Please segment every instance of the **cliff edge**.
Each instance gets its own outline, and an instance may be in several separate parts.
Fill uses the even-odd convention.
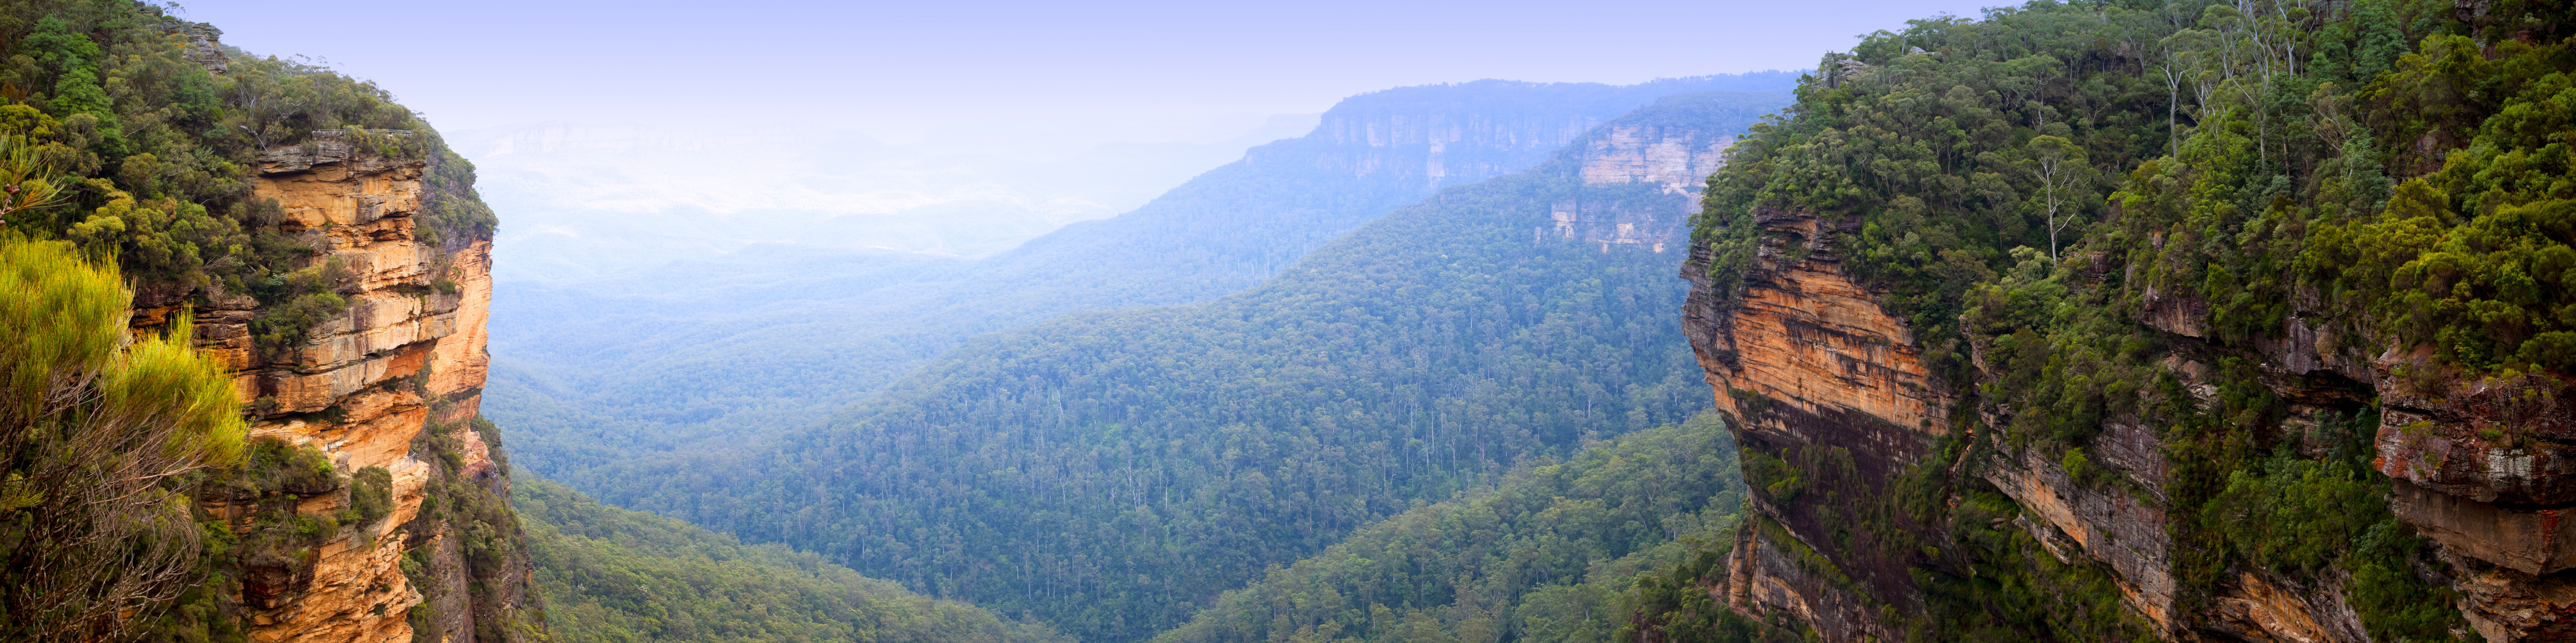
[[[382,517],[305,538],[287,555],[247,554],[236,599],[253,623],[249,638],[258,642],[526,640],[542,627],[526,584],[530,571],[513,519],[489,510],[508,495],[506,464],[489,441],[498,437],[476,415],[489,359],[484,343],[491,291],[489,240],[461,238],[434,245],[420,238],[424,174],[432,160],[372,155],[355,136],[322,134],[309,144],[271,148],[261,155],[255,197],[274,201],[282,213],[275,225],[318,250],[309,262],[334,274],[347,309],[313,327],[305,341],[281,348],[261,346],[253,323],[267,307],[252,298],[213,292],[194,329],[200,346],[221,354],[234,370],[237,393],[256,414],[250,436],[318,451],[335,471],[358,472],[379,468],[388,473],[390,505]],[[203,504],[254,543],[280,521],[262,513],[264,499],[208,492]],[[362,502],[364,476],[328,489],[304,488],[292,511],[295,516],[332,516]]]
[[[1692,283],[1683,326],[1741,446],[1753,516],[1700,587],[1733,618],[1828,640],[2537,641],[2576,638],[2576,547],[2561,520],[2576,500],[2576,390],[2576,228],[2566,225],[2564,130],[2576,21],[2565,7],[2469,3],[2409,8],[2417,26],[2400,28],[2378,4],[2273,13],[2210,7],[2189,30],[2170,20],[2176,8],[2028,7],[1872,35],[1850,53],[1829,55],[1799,91],[1800,104],[1733,147],[1709,187],[1681,276]],[[2277,39],[2330,52],[2296,66],[2262,67],[2292,58],[2215,36]],[[2161,68],[2170,84],[2121,85]],[[1645,640],[1682,634],[1642,626]],[[1684,622],[1652,613],[1638,623]]]

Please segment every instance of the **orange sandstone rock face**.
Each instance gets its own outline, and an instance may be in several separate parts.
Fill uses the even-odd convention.
[[[1746,276],[1740,304],[1722,309],[1704,273],[1705,258],[1697,255],[1683,274],[1697,284],[1685,309],[1685,329],[1714,390],[1718,409],[1733,418],[1739,442],[1758,452],[1788,454],[1841,453],[1853,468],[1843,479],[1807,483],[1842,486],[1847,493],[1871,493],[1907,466],[1921,464],[1933,439],[1946,435],[1954,398],[1923,364],[1923,351],[1904,322],[1884,312],[1873,293],[1844,272],[1832,245],[1834,223],[1800,213],[1762,212],[1756,217],[1769,239]],[[2133,480],[2143,495],[2078,484],[2059,463],[2033,452],[2007,450],[1974,472],[2025,509],[2026,514],[1996,528],[2019,528],[2060,562],[2105,564],[2128,606],[2166,638],[2192,641],[2202,629],[2260,641],[2363,641],[2357,621],[2337,592],[2311,592],[2248,574],[2222,589],[2216,614],[2189,617],[2175,613],[2178,588],[2160,495],[2167,466],[2157,431],[2136,421],[2109,421],[2094,442],[2093,460]],[[1723,598],[1747,614],[1784,614],[1809,625],[1829,641],[1898,640],[1876,605],[1904,611],[1913,594],[1907,561],[1880,559],[1865,546],[1839,547],[1828,527],[1850,517],[1805,498],[1780,507],[1757,494],[1753,502],[1760,526],[1746,531],[1732,556]],[[1803,557],[1822,558],[1849,580],[1834,581],[1796,562]]]
[[[1923,351],[1901,321],[1883,312],[1870,292],[1845,273],[1833,252],[1827,223],[1805,214],[1766,212],[1757,217],[1770,238],[1746,276],[1742,304],[1722,309],[1705,273],[1706,256],[1697,248],[1682,274],[1696,284],[1684,308],[1684,329],[1714,391],[1717,409],[1729,416],[1739,443],[1759,452],[1822,454],[1849,462],[1853,470],[1840,482],[1863,494],[1926,455],[1931,439],[1947,432],[1947,398],[1922,363]],[[1748,530],[1729,562],[1729,582],[1720,590],[1734,608],[1749,614],[1786,614],[1812,626],[1829,641],[1901,640],[1906,637],[1879,618],[1883,610],[1907,611],[1916,608],[1905,561],[1878,559],[1863,546],[1839,547],[1825,534],[1837,518],[1814,503],[1775,504],[1757,494],[1753,500],[1758,527]],[[1839,571],[1823,574],[1801,560],[1820,557]]]
[[[1811,439],[1791,427],[1749,416],[1741,405],[1754,398],[1810,416],[1867,418],[1874,426],[1860,430],[1865,441],[1889,454],[1919,454],[1926,437],[1945,434],[1946,397],[1936,389],[1921,361],[1923,351],[1901,321],[1883,311],[1873,294],[1846,275],[1830,251],[1827,231],[1814,216],[1773,213],[1760,221],[1767,228],[1789,233],[1761,250],[1758,265],[1747,273],[1743,304],[1730,311],[1718,311],[1705,286],[1695,288],[1685,312],[1695,351],[1717,395],[1717,408],[1748,423],[1742,430],[1774,431],[1783,439],[1803,442]],[[1684,276],[1704,285],[1707,276],[1687,267]]]
[[[490,304],[493,287],[490,242],[477,240],[461,251],[448,255],[448,273],[457,285],[457,306],[449,316],[453,332],[433,345],[428,356],[429,375],[424,385],[432,395],[453,401],[439,421],[458,422],[471,418],[478,408],[480,392],[489,370],[490,357],[488,352]]]
[[[434,422],[455,423],[474,417],[487,365],[484,328],[491,289],[489,242],[478,241],[442,248],[420,242],[415,218],[422,210],[424,161],[375,157],[336,139],[323,138],[310,148],[276,148],[263,155],[256,195],[276,200],[286,214],[280,225],[322,252],[317,261],[346,270],[347,312],[312,329],[309,343],[263,354],[249,326],[263,302],[223,292],[211,292],[196,331],[200,345],[221,355],[235,371],[238,395],[261,411],[251,434],[319,448],[342,473],[380,465],[392,473],[392,513],[380,522],[339,527],[299,565],[247,571],[240,598],[255,624],[250,637],[261,643],[408,642],[414,635],[406,613],[426,599],[401,570],[402,557],[411,548],[453,551],[448,535],[436,521],[416,521],[433,486],[444,482],[441,468],[415,458],[415,441]],[[460,476],[488,478],[494,467],[479,439],[469,439]],[[301,514],[327,516],[350,505],[346,489],[302,500]],[[470,619],[433,639],[466,643],[475,637]],[[209,509],[246,520],[246,510],[216,500]],[[432,555],[431,566],[450,562]]]
[[[1922,463],[1932,439],[1948,434],[1954,397],[1923,367],[1923,352],[1906,326],[1878,307],[1875,294],[1843,272],[1832,245],[1834,222],[1799,213],[1759,212],[1765,240],[1733,306],[1719,306],[1699,248],[1682,273],[1696,285],[1685,307],[1684,329],[1742,446],[1764,458],[1800,459],[1808,495],[1828,487],[1844,494],[1839,501],[1810,495],[1783,502],[1755,493],[1753,526],[1741,533],[1716,596],[1748,616],[1779,615],[1809,625],[1828,642],[1906,639],[1882,614],[1905,613],[1914,594],[1905,561],[1878,559],[1863,534],[1831,530],[1850,521],[1835,504],[1877,490],[1905,466],[1925,464],[1960,470],[1967,463]],[[2480,635],[2494,641],[2576,640],[2576,463],[2560,445],[2576,442],[2576,396],[2566,382],[2540,375],[2459,381],[2434,369],[2427,354],[2388,353],[2373,360],[2333,339],[2354,333],[2310,309],[2285,321],[2283,337],[2254,342],[2269,384],[2289,405],[2291,426],[2315,424],[2326,409],[2361,405],[2359,382],[2369,382],[2383,408],[2376,468],[2395,480],[2393,510],[2438,544],[2462,610]],[[2189,613],[2181,603],[2164,494],[2168,464],[2159,430],[2136,418],[2114,416],[2088,444],[2090,465],[2127,481],[2082,483],[2051,457],[1988,440],[1978,446],[1999,451],[1972,472],[2017,503],[2022,514],[1989,527],[2020,529],[2058,561],[2105,566],[2127,606],[2165,640],[2370,641],[2337,578],[2313,587],[2260,570],[2232,570]],[[2145,294],[2140,321],[2190,345],[2206,335],[2206,306],[2191,297]],[[2215,404],[2210,366],[2176,353],[2163,366],[2193,396]],[[2012,410],[1991,405],[1978,409],[1989,426],[2009,422]],[[1965,346],[1973,363],[1984,364],[1982,345]]]

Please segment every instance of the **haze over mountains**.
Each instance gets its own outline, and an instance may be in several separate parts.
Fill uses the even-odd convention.
[[[1703,91],[1772,91],[1771,98],[1742,103],[1745,121],[1786,100],[1791,74],[1769,73],[1665,80],[1630,86],[1492,81],[1394,89],[1354,97],[1337,106],[1307,135],[1262,145],[1120,217],[1074,224],[983,259],[820,243],[770,243],[583,280],[503,282],[496,296],[493,416],[529,435],[516,445],[535,469],[558,478],[641,451],[668,449],[711,437],[747,435],[810,423],[854,401],[973,334],[1015,327],[1075,311],[1199,301],[1256,284],[1342,232],[1445,186],[1468,183],[1535,165],[1595,125],[1667,95]]]
[[[612,503],[674,515],[758,541],[790,543],[879,578],[1008,613],[1026,612],[1087,641],[1140,641],[1175,626],[1266,567],[1313,555],[1359,526],[1501,480],[1514,466],[1568,457],[1600,439],[1680,423],[1708,406],[1709,394],[1675,321],[1687,283],[1670,276],[1700,178],[1720,165],[1719,151],[1785,98],[1780,92],[1700,91],[1668,95],[1572,135],[1529,170],[1439,189],[1435,195],[1368,219],[1250,289],[1198,304],[1079,313],[971,340],[826,424],[792,430],[775,440],[734,440],[662,454],[634,453],[560,475]],[[1287,198],[1333,197],[1350,169],[1390,155],[1368,147],[1354,165],[1337,145],[1321,155],[1287,156],[1316,190]],[[1493,92],[1600,100],[1591,88],[1485,83],[1404,90],[1413,96]],[[1489,140],[1558,139],[1554,130],[1511,127],[1510,112],[1486,106]],[[1318,134],[1367,133],[1411,115],[1335,117]],[[1171,236],[1088,230],[1109,246],[1153,251]],[[1386,163],[1403,193],[1442,179],[1425,165]],[[1680,528],[1634,533],[1613,557],[1677,538]],[[1466,154],[1429,160],[1502,166],[1521,154],[1517,141],[1485,160]],[[1153,267],[1142,255],[1108,255],[1101,263],[1059,261],[1062,266]],[[1241,168],[1255,171],[1279,156],[1258,148]],[[1228,265],[1211,261],[1182,268],[1225,277]],[[1539,128],[1572,118],[1540,112]],[[1202,232],[1191,243],[1228,240]]]
[[[1073,221],[1108,217],[1134,208],[1193,176],[1239,157],[1245,148],[1311,130],[1318,115],[1213,117],[1198,123],[1175,123],[1163,132],[1127,131],[1156,138],[1067,149],[999,149],[996,144],[946,145],[936,139],[898,146],[858,132],[784,126],[563,122],[451,132],[446,137],[477,163],[482,193],[499,207],[528,213],[502,234],[497,278],[508,284],[612,282],[631,271],[727,254],[753,244],[772,243],[841,250],[878,249],[972,258],[1000,251]]]
[[[0,637],[10,643],[1882,643],[1890,641],[2576,641],[2576,384],[2576,4],[2525,0],[2040,0],[1872,32],[1807,73],[1677,77],[1630,85],[1489,80],[1366,91],[1335,104],[1225,111],[1331,78],[1335,90],[1577,67],[1611,72],[1547,76],[1642,79],[1817,22],[1863,31],[1874,10],[1847,0],[1781,5],[1638,5],[1607,13],[1480,6],[931,4],[528,6],[497,26],[469,0],[358,30],[372,4],[273,12],[262,31],[432,65],[478,89],[415,105],[313,59],[255,56],[170,5],[121,0],[0,0],[0,373]],[[441,134],[421,106],[498,100],[544,125]]]

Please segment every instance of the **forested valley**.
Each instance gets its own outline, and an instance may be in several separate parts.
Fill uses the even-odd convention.
[[[622,275],[670,282],[573,284],[513,311],[489,268],[497,214],[474,192],[474,167],[387,90],[306,61],[254,55],[220,43],[221,31],[130,0],[0,3],[0,640],[232,642],[1685,643],[1778,641],[2567,640],[2576,635],[2576,568],[2557,523],[2576,489],[2576,140],[2576,8],[2537,0],[2041,0],[1872,33],[1809,72],[1667,79],[1634,85],[1489,81],[1392,89],[1345,99],[1311,135],[1262,146],[1127,215],[1072,225],[989,258],[768,249]]]
[[[535,585],[548,600],[547,617],[554,641],[589,643],[645,641],[877,641],[889,643],[1070,643],[1045,625],[1004,620],[972,606],[920,596],[892,582],[862,577],[856,572],[779,544],[753,545],[673,519],[606,506],[557,483],[531,479],[514,487],[511,504],[529,524],[528,545],[536,566]]]
[[[18,62],[7,107],[12,338],[79,344],[58,373],[105,373],[99,400],[10,417],[49,428],[67,413],[157,413],[186,430],[153,456],[107,463],[89,433],[10,443],[5,553],[26,582],[0,592],[10,639],[55,640],[94,627],[117,636],[234,642],[335,632],[416,640],[969,640],[1005,643],[1152,637],[1271,568],[1320,553],[1357,529],[1409,512],[1435,532],[1475,511],[1512,521],[1512,538],[1538,543],[1537,580],[1461,579],[1508,602],[1536,590],[1607,628],[1618,579],[1603,575],[1576,592],[1597,557],[1624,558],[1627,571],[1677,556],[1674,541],[1731,521],[1722,447],[1692,360],[1670,322],[1683,285],[1670,277],[1695,181],[1586,184],[1585,153],[1617,127],[1688,135],[1697,162],[1787,99],[1785,74],[1667,80],[1630,86],[1488,82],[1391,90],[1354,99],[1317,134],[1265,147],[1129,216],[1069,229],[990,262],[972,278],[1011,286],[931,312],[949,338],[1091,308],[1215,301],[1084,314],[977,339],[828,422],[743,446],[636,458],[710,435],[674,434],[635,453],[600,439],[612,426],[559,432],[478,418],[480,310],[492,284],[478,267],[499,218],[474,193],[472,167],[388,92],[312,64],[253,55],[219,44],[220,30],[121,1],[10,6],[7,44]],[[598,493],[741,535],[603,505],[513,468],[514,463],[581,473]],[[1487,129],[1443,152],[1425,131],[1384,139],[1383,126],[1418,117]],[[618,392],[661,403],[705,400],[719,372],[660,381],[674,390]],[[1443,584],[1362,606],[1419,616],[1444,607]],[[59,565],[122,578],[80,601],[58,594]],[[1610,479],[1643,465],[1697,468],[1639,491]],[[186,471],[81,487],[104,464]],[[179,410],[138,408],[125,387],[149,385]],[[122,494],[95,513],[47,509],[97,493]],[[833,378],[769,364],[752,369],[819,387]],[[115,548],[147,546],[145,566],[108,566]],[[118,349],[106,341],[126,319],[149,341]],[[843,276],[867,289],[912,278],[897,272]],[[933,345],[870,366],[895,369],[939,351]],[[180,379],[136,384],[120,374],[139,367]],[[382,327],[439,332],[383,345]],[[806,357],[837,369],[855,355],[821,350]],[[70,530],[114,528],[103,541],[65,540]],[[1572,514],[1594,521],[1551,526],[1544,517]],[[52,309],[83,306],[67,327]]]
[[[1248,291],[1201,305],[1092,313],[976,339],[831,423],[737,450],[621,462],[591,483],[604,500],[691,520],[756,541],[790,543],[866,573],[1008,613],[1030,612],[1083,639],[1141,640],[1183,621],[1223,590],[1329,546],[1354,529],[1422,504],[1491,485],[1523,460],[1570,457],[1587,442],[1683,421],[1707,406],[1708,392],[1673,322],[1685,284],[1671,277],[1675,256],[1651,246],[1572,237],[1559,223],[1659,240],[1679,234],[1693,195],[1663,183],[1586,183],[1580,170],[1613,129],[1704,134],[1703,142],[1743,129],[1764,111],[1765,94],[1704,92],[1678,95],[1599,127],[1535,170],[1455,188],[1371,222]]]
[[[1347,639],[1396,643],[1454,643],[1610,641],[1634,635],[1629,618],[1638,608],[1635,586],[1724,550],[1740,521],[1744,494],[1732,438],[1715,413],[1702,413],[1685,422],[1585,444],[1570,460],[1528,459],[1494,483],[1441,502],[1413,509],[1354,531],[1322,553],[1283,568],[1275,566],[1244,588],[1227,592],[1183,625],[1154,637],[1154,643],[1210,643],[1283,640],[1314,643]]]
[[[1309,135],[1263,144],[1121,216],[1072,224],[1000,254],[974,259],[899,253],[817,253],[809,249],[763,246],[729,256],[578,283],[498,284],[492,416],[526,434],[518,443],[537,472],[589,488],[592,469],[627,458],[756,438],[815,422],[886,387],[973,335],[1024,327],[1071,313],[1203,301],[1255,286],[1355,228],[1436,191],[1534,167],[1594,126],[1667,95],[1703,91],[1752,92],[1734,105],[1746,120],[1786,103],[1793,74],[1771,72],[1665,79],[1630,85],[1485,81],[1388,89],[1344,98]]]

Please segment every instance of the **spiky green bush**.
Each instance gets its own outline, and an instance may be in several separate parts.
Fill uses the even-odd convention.
[[[91,640],[96,633],[129,631],[201,578],[206,534],[195,520],[192,499],[176,489],[200,470],[237,463],[244,451],[244,429],[231,383],[221,363],[190,346],[185,315],[171,326],[171,335],[128,334],[131,294],[114,264],[84,255],[67,242],[33,240],[0,233],[0,641]]]

